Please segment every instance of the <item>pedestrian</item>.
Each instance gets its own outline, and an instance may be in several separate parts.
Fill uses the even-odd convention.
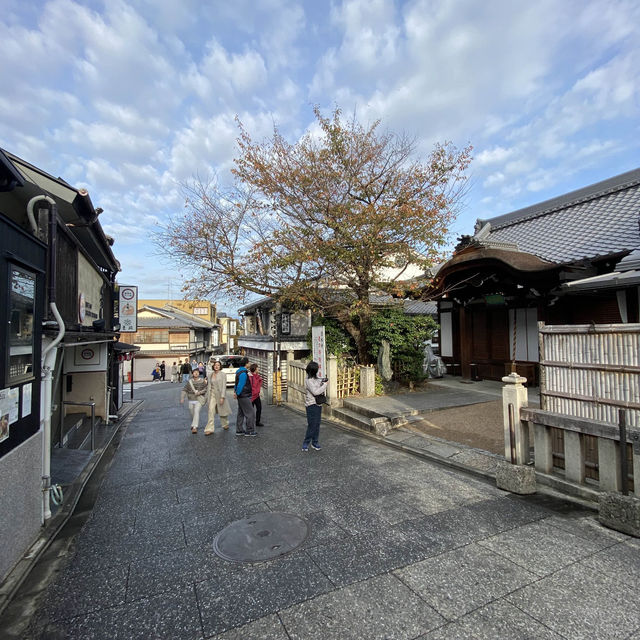
[[[175,361],[174,361],[171,367],[171,383],[174,383],[179,381],[179,367]]]
[[[156,381],[160,380],[161,375],[160,371],[160,367],[158,363],[156,365],[152,371],[152,381]]]
[[[251,384],[246,366],[248,362],[248,357],[242,357],[240,361],[240,366],[236,372],[235,376],[234,397],[237,401],[238,407],[236,422],[236,435],[240,436],[244,435],[250,437],[257,436],[255,428],[254,410],[251,400]],[[245,423],[244,429],[243,422]]]
[[[211,357],[210,362],[208,385],[209,390],[208,397],[208,419],[204,434],[209,435],[214,432],[214,423],[216,412],[220,417],[220,422],[223,429],[228,431],[229,425],[229,416],[231,412],[228,400],[226,396],[226,375],[222,370],[221,362]]]
[[[205,378],[206,378],[206,369],[204,364],[202,361],[198,363],[198,369],[200,373],[200,377]]]
[[[160,365],[160,367],[161,381],[165,381],[166,368],[165,361],[162,361]]]
[[[322,448],[319,443],[319,432],[322,410],[322,403],[318,403],[317,396],[325,395],[328,379],[326,378],[319,379],[317,376],[319,366],[317,362],[311,361],[306,368],[307,377],[305,381],[305,404],[307,420],[307,428],[304,440],[302,446],[302,451],[307,452],[310,444],[313,449],[318,451]]]
[[[189,363],[188,358],[186,358],[180,369],[182,376],[182,382],[185,383],[189,380],[190,375],[192,371],[192,369]]]
[[[181,393],[180,403],[184,404],[185,396],[188,400],[188,405],[190,413],[192,417],[191,428],[191,433],[196,434],[199,424],[199,417],[201,408],[206,404],[207,384],[206,380],[200,378],[197,368],[192,374],[192,378],[187,380]]]
[[[264,426],[261,420],[261,413],[262,409],[260,393],[262,387],[263,381],[258,370],[258,366],[256,363],[252,363],[249,368],[252,393],[251,398],[255,413],[255,421],[256,427],[260,427]]]

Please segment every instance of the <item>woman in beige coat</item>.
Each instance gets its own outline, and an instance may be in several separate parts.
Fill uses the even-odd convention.
[[[205,435],[211,435],[214,431],[214,421],[216,413],[220,416],[221,425],[224,430],[228,430],[229,426],[229,415],[231,411],[226,395],[226,373],[222,371],[221,361],[214,360],[209,374],[208,417],[208,421],[204,431]]]

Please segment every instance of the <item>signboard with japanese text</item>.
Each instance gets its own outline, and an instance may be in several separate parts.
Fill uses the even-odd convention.
[[[137,311],[138,289],[136,286],[125,286],[121,285],[119,288],[119,320],[121,332],[137,332]]]
[[[312,357],[314,361],[318,363],[319,367],[317,377],[322,378],[326,376],[326,353],[325,330],[325,326],[312,326]]]

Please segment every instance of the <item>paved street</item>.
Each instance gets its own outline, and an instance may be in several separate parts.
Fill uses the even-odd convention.
[[[136,397],[146,399],[142,410],[130,421],[98,495],[93,513],[75,540],[73,551],[39,602],[28,638],[181,639],[267,639],[424,638],[429,640],[476,638],[640,638],[640,610],[636,604],[640,579],[640,542],[599,526],[592,512],[542,496],[519,498],[500,491],[491,484],[323,423],[321,430],[322,451],[300,452],[305,417],[283,408],[266,407],[258,438],[239,438],[218,428],[213,436],[198,435],[190,435],[185,408],[178,404],[179,388],[164,382],[136,390]],[[260,564],[229,562],[214,552],[214,538],[227,524],[265,511],[293,513],[305,519],[310,531],[302,545],[288,554]]]

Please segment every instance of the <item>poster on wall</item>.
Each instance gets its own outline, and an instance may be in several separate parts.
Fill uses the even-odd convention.
[[[123,285],[119,287],[119,320],[121,332],[137,332],[137,308],[138,290],[137,286],[125,286]]]
[[[322,378],[326,376],[326,354],[325,331],[325,326],[312,326],[312,356],[314,361],[318,363],[319,367],[317,377]]]
[[[32,399],[32,383],[30,383],[23,385],[22,390],[22,399],[21,418],[31,415]]]
[[[10,433],[10,425],[14,423],[18,420],[19,388],[5,389],[0,390],[0,442],[8,438]]]

